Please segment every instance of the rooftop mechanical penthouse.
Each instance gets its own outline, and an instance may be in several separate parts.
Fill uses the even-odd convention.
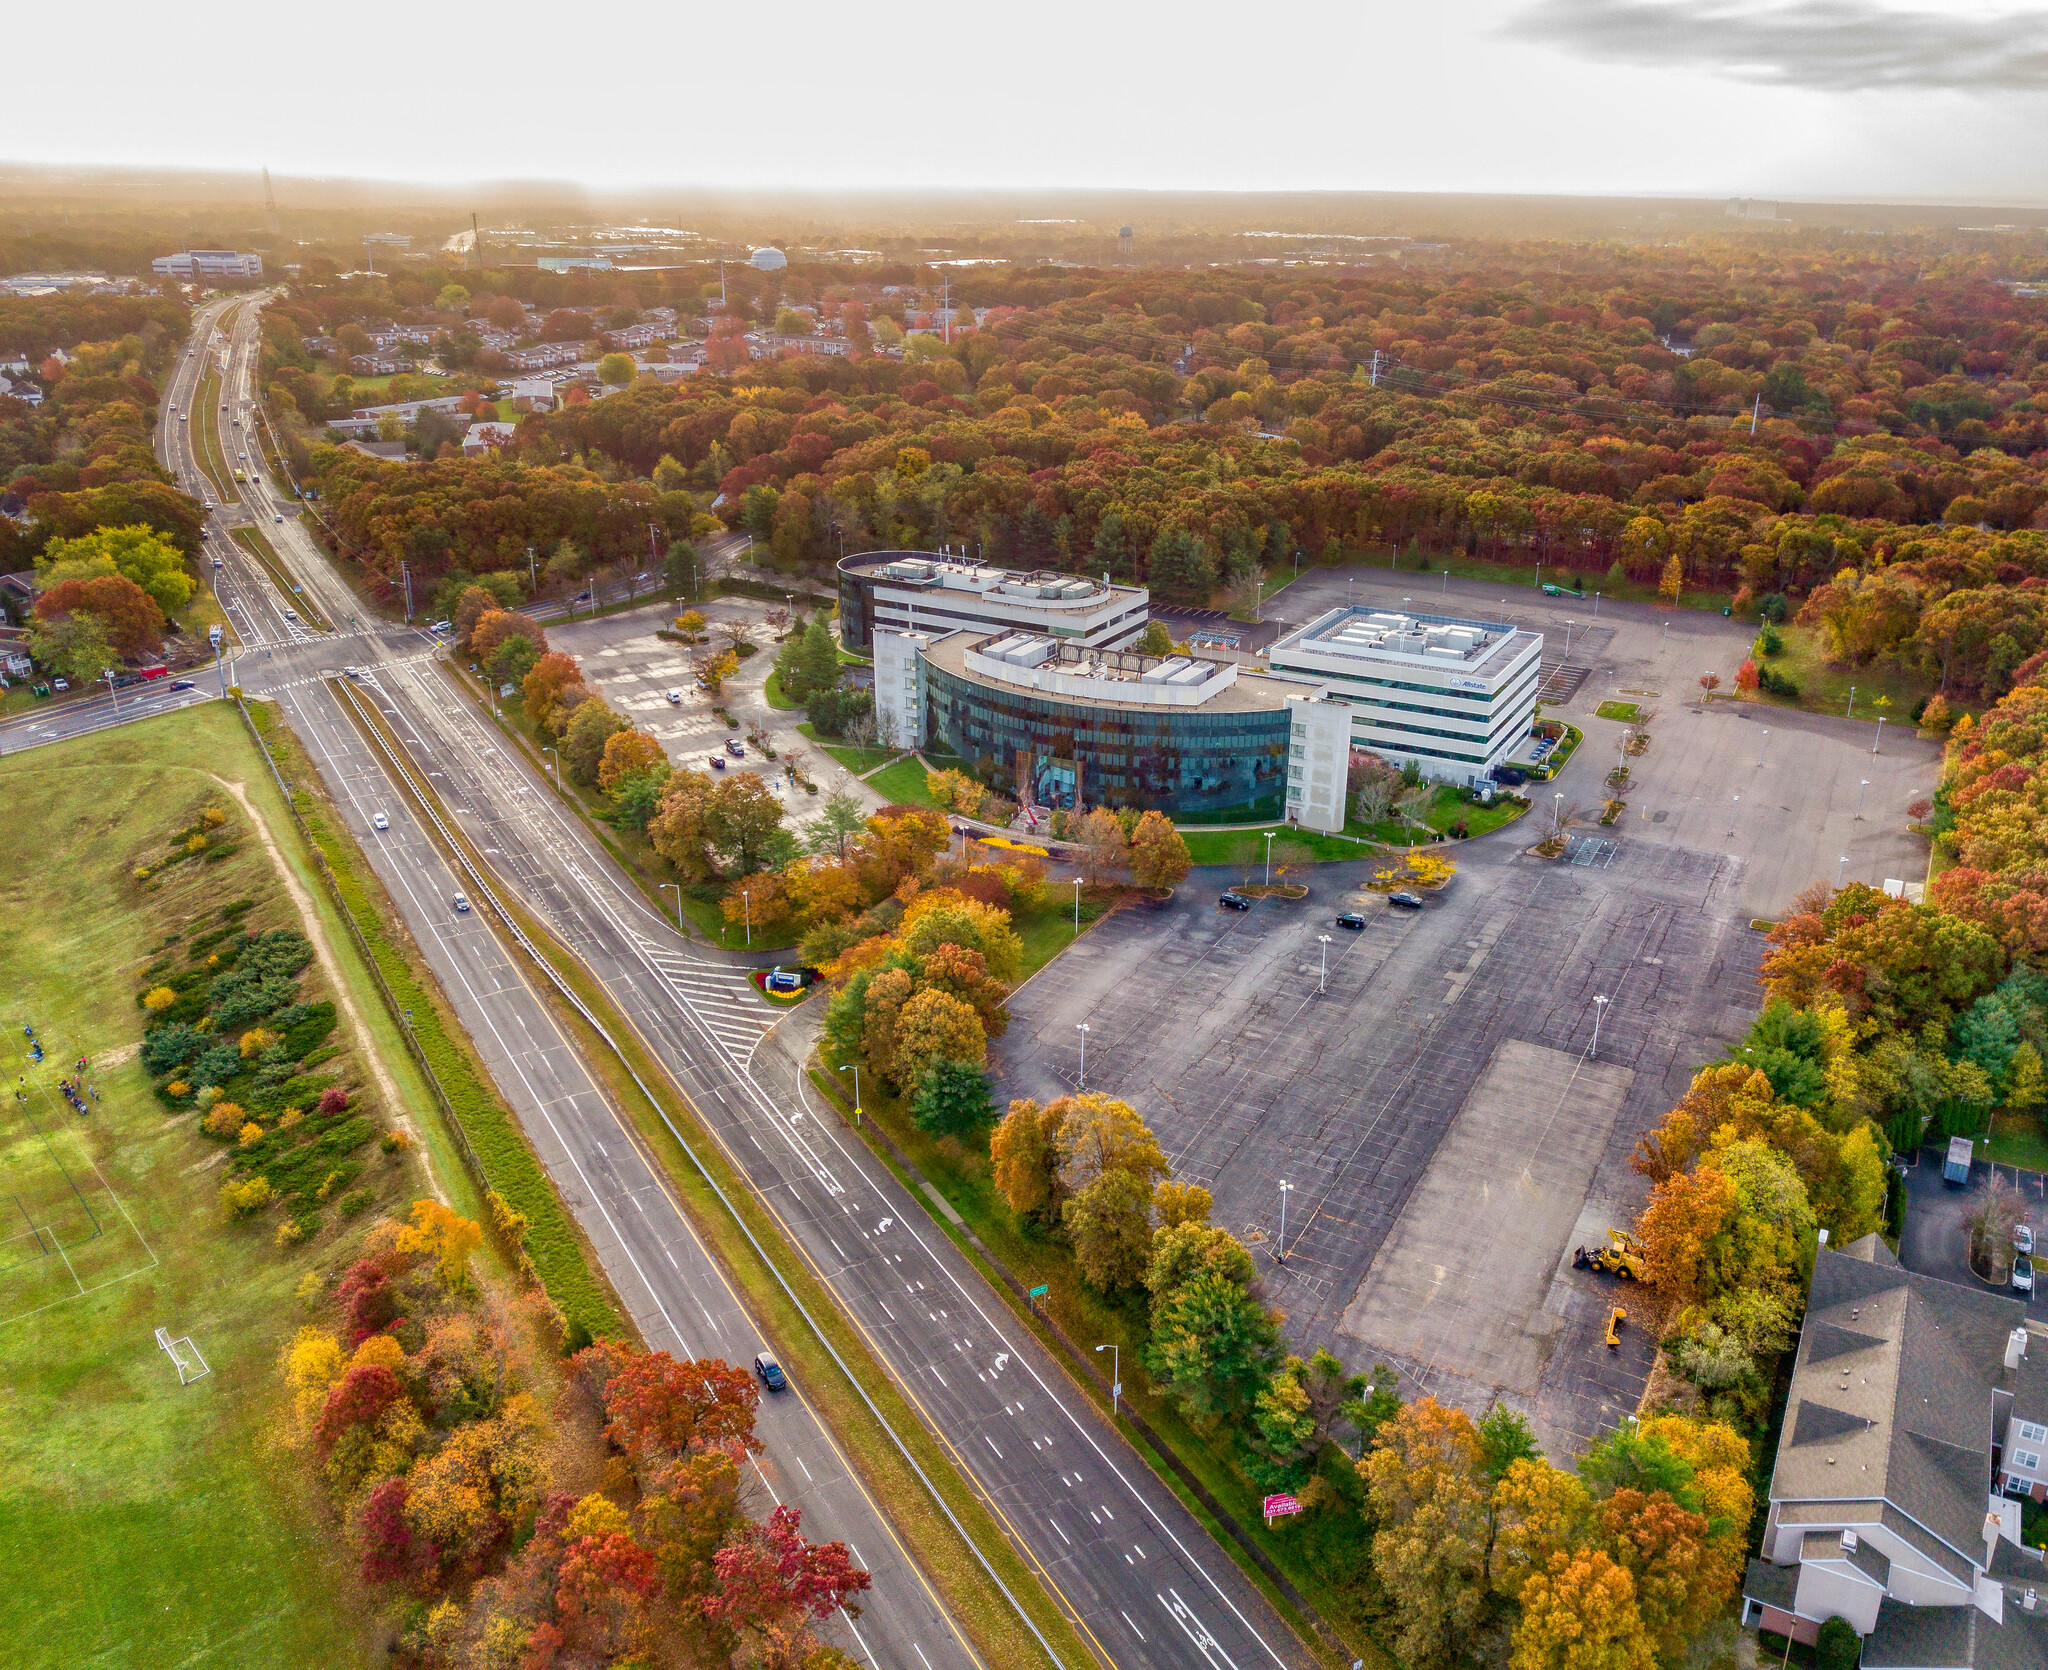
[[[870,553],[846,558],[839,562],[842,640],[848,649],[869,651],[876,630],[914,631],[937,635],[953,631],[1028,630],[1094,647],[1117,647],[1136,639],[1148,620],[1148,592],[1057,571],[1027,572],[1003,569],[962,558],[901,551]]]

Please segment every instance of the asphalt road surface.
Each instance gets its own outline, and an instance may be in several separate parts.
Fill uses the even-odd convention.
[[[316,613],[344,630],[321,635],[290,619],[264,572],[228,540],[221,549],[232,618],[246,627],[237,676],[253,694],[274,696],[317,756],[352,820],[379,800],[398,842],[356,830],[479,1045],[499,1051],[493,1069],[631,1306],[724,1355],[744,1354],[722,1285],[687,1260],[681,1222],[638,1224],[666,1200],[584,1079],[490,933],[454,923],[445,901],[456,885],[343,721],[323,674],[351,664],[427,781],[506,887],[590,967],[687,1094],[725,1153],[746,1176],[1107,1664],[1237,1669],[1306,1663],[1309,1657],[1252,1586],[1007,1310],[925,1213],[801,1082],[799,1042],[761,1044],[768,1018],[739,967],[682,941],[436,665],[425,635],[372,620],[299,524],[296,504],[259,471],[245,490],[255,517]],[[785,1460],[832,1453],[822,1432],[808,1454],[774,1433],[775,1488],[805,1508],[808,1523],[848,1538],[877,1579],[861,1632],[876,1662],[965,1662],[970,1656],[907,1568],[890,1571],[886,1520],[838,1467],[838,1491],[797,1477]],[[225,398],[232,415],[247,404],[254,307],[241,307]],[[180,469],[196,478],[190,437],[172,436]]]

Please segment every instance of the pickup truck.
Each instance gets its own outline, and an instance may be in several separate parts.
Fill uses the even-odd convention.
[[[1973,1157],[1974,1144],[1970,1138],[1952,1137],[1949,1141],[1943,1175],[1945,1183],[1952,1185],[1966,1185],[1969,1180]]]

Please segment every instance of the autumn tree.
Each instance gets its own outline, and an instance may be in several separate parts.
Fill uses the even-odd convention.
[[[1144,1282],[1151,1296],[1151,1338],[1144,1352],[1148,1371],[1195,1414],[1210,1419],[1239,1415],[1249,1408],[1270,1372],[1277,1353],[1276,1319],[1259,1300],[1251,1255],[1227,1230],[1191,1220],[1154,1232]]]
[[[1055,1222],[1065,1194],[1060,1183],[1060,1156],[1055,1140],[1070,1108],[1072,1098],[1060,1098],[1046,1105],[1027,1099],[1013,1101],[991,1136],[992,1180],[1019,1221]]]
[[[979,1067],[986,1057],[987,1038],[972,1006],[943,990],[930,988],[917,992],[904,1003],[897,1023],[892,1077],[904,1088],[920,1083],[933,1063],[943,1060]]]
[[[1091,885],[1102,885],[1124,869],[1129,853],[1123,830],[1114,814],[1105,808],[1098,807],[1085,814],[1075,838],[1081,849],[1080,863],[1085,880]]]
[[[607,747],[615,737],[629,733],[628,722],[601,700],[594,700],[578,706],[568,725],[561,750],[563,762],[573,780],[588,785],[596,784]]]
[[[575,1366],[598,1389],[606,1419],[606,1436],[650,1478],[668,1458],[715,1449],[739,1458],[759,1451],[760,1445],[753,1432],[759,1392],[750,1373],[715,1359],[679,1360],[664,1352],[638,1352],[603,1342],[577,1354]]]
[[[1185,841],[1166,816],[1155,810],[1148,810],[1140,818],[1129,843],[1128,860],[1133,880],[1138,886],[1157,891],[1175,888],[1186,876],[1193,862]]]
[[[410,1224],[398,1237],[398,1249],[407,1256],[430,1258],[443,1285],[453,1290],[466,1282],[469,1257],[483,1244],[481,1227],[436,1201],[421,1198],[413,1204]]]
[[[83,686],[101,677],[115,663],[115,655],[105,623],[96,614],[80,611],[44,619],[39,617],[29,631],[29,649],[35,662]]]
[[[1521,1593],[1522,1612],[1512,1637],[1511,1670],[1655,1670],[1658,1659],[1638,1609],[1631,1574],[1598,1548],[1554,1555],[1545,1571],[1531,1575]]]
[[[1393,1605],[1400,1661],[1419,1670],[1451,1663],[1462,1654],[1484,1617],[1483,1560],[1486,1528],[1485,1495],[1478,1467],[1478,1435],[1468,1415],[1428,1396],[1408,1405],[1381,1430],[1360,1468],[1376,1522],[1372,1554],[1374,1568]]]
[[[149,525],[132,523],[120,526],[102,526],[76,537],[51,539],[36,560],[37,585],[47,592],[70,580],[120,575],[146,593],[167,618],[187,606],[196,588],[183,553],[174,542]]]
[[[546,726],[552,716],[553,706],[563,690],[581,682],[581,672],[575,660],[564,652],[550,651],[539,659],[525,677],[522,688],[526,716],[538,725]]]
[[[623,730],[613,734],[605,742],[597,773],[598,786],[608,792],[615,790],[622,779],[631,774],[644,771],[666,763],[666,756],[659,741],[650,732],[639,730]]]
[[[857,1618],[861,1609],[853,1598],[871,1588],[871,1575],[854,1564],[843,1542],[813,1543],[802,1537],[800,1510],[785,1504],[776,1507],[765,1524],[743,1524],[713,1558],[719,1586],[699,1602],[705,1616],[739,1638],[774,1647],[773,1662],[797,1666],[809,1657],[802,1639],[810,1625],[842,1610]]]
[[[162,611],[146,591],[124,576],[115,574],[64,581],[37,597],[33,614],[39,623],[79,612],[100,622],[113,649],[124,661],[136,662],[159,652],[166,626]]]
[[[733,774],[715,783],[705,800],[701,819],[704,841],[740,874],[751,874],[761,868],[772,840],[780,833],[785,808],[758,774],[747,772]]]

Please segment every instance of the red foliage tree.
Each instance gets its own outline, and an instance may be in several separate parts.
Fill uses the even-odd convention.
[[[628,1646],[644,1624],[644,1608],[660,1586],[655,1557],[625,1533],[613,1532],[602,1537],[584,1536],[569,1546],[561,1563],[556,1605],[567,1640],[608,1658]]]
[[[628,1355],[603,1387],[607,1437],[629,1455],[645,1460],[716,1448],[736,1456],[760,1451],[753,1429],[759,1391],[750,1373],[718,1360],[678,1360],[663,1351]]]
[[[387,1478],[372,1490],[359,1513],[357,1522],[364,1550],[360,1575],[364,1583],[382,1583],[406,1577],[416,1566],[412,1534],[402,1514],[409,1492],[404,1478]]]
[[[337,1286],[336,1297],[347,1319],[353,1345],[389,1326],[399,1315],[399,1294],[391,1284],[391,1272],[376,1259],[364,1259],[351,1266]]]
[[[871,1575],[853,1564],[844,1542],[813,1544],[800,1534],[800,1511],[785,1504],[776,1508],[766,1524],[750,1524],[715,1555],[719,1589],[699,1603],[707,1619],[737,1630],[773,1631],[793,1629],[808,1620],[822,1619],[843,1606],[854,1617],[860,1610],[849,1597],[871,1587]]]
[[[37,619],[47,620],[76,612],[91,614],[104,624],[113,647],[124,660],[137,661],[156,654],[162,643],[166,623],[160,607],[142,588],[122,575],[102,575],[87,579],[65,580],[41,595],[34,606]]]
[[[318,1112],[323,1115],[330,1115],[345,1111],[348,1105],[348,1091],[342,1086],[331,1086],[322,1093],[318,1103]]]
[[[328,1393],[314,1431],[323,1453],[330,1451],[339,1438],[351,1428],[377,1420],[406,1395],[394,1371],[380,1364],[359,1364],[350,1368]]]

